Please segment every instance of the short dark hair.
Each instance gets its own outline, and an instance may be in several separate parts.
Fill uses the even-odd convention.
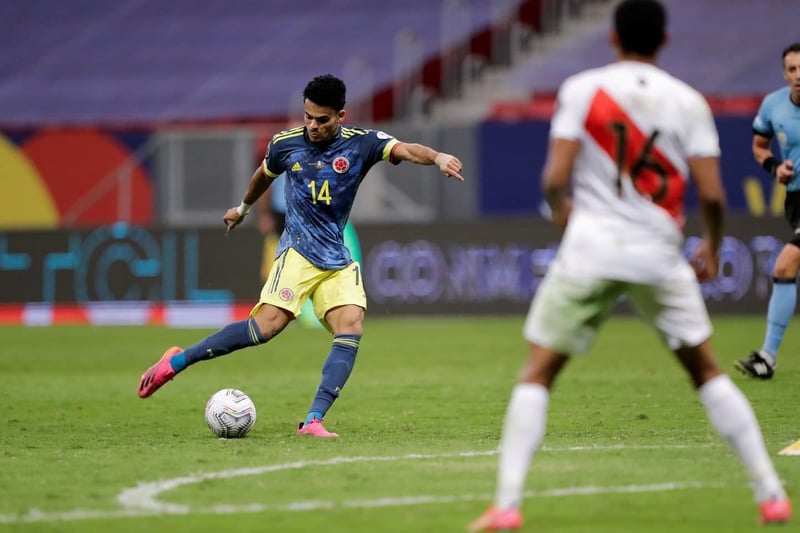
[[[665,32],[667,21],[667,15],[665,7],[657,0],[624,0],[615,8],[614,19],[615,29],[619,37],[620,45],[623,51],[630,52],[645,56],[653,56],[665,41]]]
[[[785,60],[786,56],[790,53],[793,53],[800,52],[800,42],[796,42],[789,45],[783,50],[782,55],[782,60]]]
[[[326,74],[315,77],[308,83],[303,92],[303,97],[318,105],[331,108],[337,112],[344,109],[346,101],[346,87],[343,81],[330,74]]]

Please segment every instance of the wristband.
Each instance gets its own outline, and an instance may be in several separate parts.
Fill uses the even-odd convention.
[[[781,163],[777,158],[771,156],[767,158],[762,162],[762,167],[775,178],[777,170]]]
[[[237,211],[239,215],[243,217],[246,216],[249,211],[251,207],[251,204],[247,204],[243,200],[240,205],[237,207]]]

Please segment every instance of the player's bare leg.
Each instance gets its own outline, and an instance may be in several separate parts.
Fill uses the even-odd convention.
[[[697,346],[680,348],[674,352],[689,374],[692,381],[708,414],[711,423],[719,434],[727,440],[745,468],[752,482],[761,517],[761,523],[778,523],[788,521],[791,516],[791,505],[766,449],[760,427],[750,404],[742,392],[719,368],[711,352],[710,342],[707,340]]]
[[[294,318],[293,314],[286,310],[269,304],[262,304],[258,309],[253,317],[258,327],[261,336],[264,343],[281,333]]]

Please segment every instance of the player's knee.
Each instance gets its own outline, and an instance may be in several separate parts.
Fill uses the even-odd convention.
[[[259,308],[254,317],[260,333],[265,342],[277,335],[283,330],[294,317],[289,311],[267,304],[264,304]]]
[[[793,258],[785,258],[781,259],[780,256],[776,261],[773,270],[773,278],[778,279],[792,279],[796,278],[800,269],[800,263]]]
[[[775,261],[773,269],[773,277],[778,278],[796,278],[800,269],[800,235],[793,238],[781,251]]]
[[[332,309],[326,313],[326,320],[330,326],[334,335],[346,334],[355,335],[363,335],[363,327],[364,309],[358,306],[352,305],[346,305]]]

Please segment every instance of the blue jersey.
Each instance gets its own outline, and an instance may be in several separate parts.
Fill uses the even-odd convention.
[[[352,262],[350,253],[344,242],[343,233],[359,186],[370,168],[378,162],[384,160],[396,163],[392,155],[399,142],[383,132],[353,127],[340,126],[338,132],[331,140],[315,143],[308,139],[305,127],[299,127],[278,133],[271,139],[263,164],[264,173],[273,178],[285,172],[285,193],[287,202],[285,228],[277,249],[278,256],[290,247],[322,270],[340,270]]]
[[[791,101],[789,87],[785,87],[769,94],[765,97],[753,122],[753,132],[768,138],[776,138],[780,149],[780,153],[783,160],[790,159],[794,166],[795,171],[794,175],[787,185],[787,191],[793,191],[800,190],[800,107]]]

